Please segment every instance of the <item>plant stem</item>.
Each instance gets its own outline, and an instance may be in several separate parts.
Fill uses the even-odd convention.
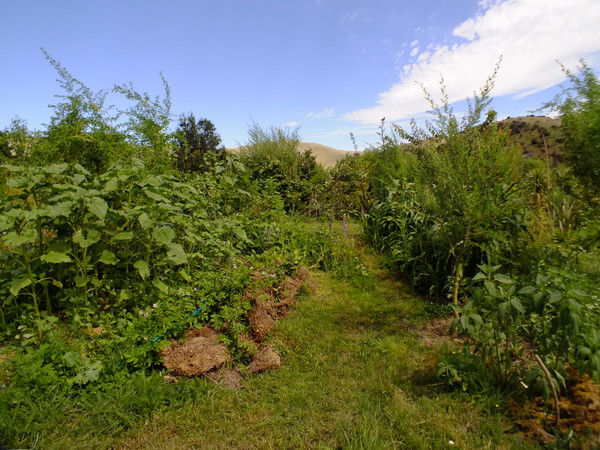
[[[559,428],[560,417],[560,413],[559,400],[558,393],[551,376],[549,371],[546,366],[538,355],[534,353],[534,358],[542,370],[550,386],[553,395],[555,407],[555,424],[556,428]]]

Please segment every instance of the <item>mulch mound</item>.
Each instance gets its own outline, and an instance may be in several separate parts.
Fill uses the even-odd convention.
[[[248,368],[249,373],[253,374],[261,372],[281,366],[281,360],[280,356],[274,348],[270,347],[267,347],[260,350],[254,357]]]
[[[580,376],[574,369],[568,369],[569,375],[567,390],[560,398],[559,402],[560,416],[559,426],[560,432],[565,435],[571,430],[576,433],[576,442],[571,444],[570,448],[600,448],[600,385],[593,382],[588,375]],[[553,428],[555,419],[553,399],[546,403],[542,398],[538,397],[523,405],[514,403],[510,405],[517,418],[516,422],[523,436],[531,442],[538,444],[549,444],[555,442],[557,438],[551,433],[557,433]]]
[[[202,329],[190,330],[185,335],[185,339],[183,342],[171,341],[171,345],[161,350],[159,354],[164,360],[162,365],[177,375],[195,376],[204,374],[216,368],[220,367],[231,359],[228,350],[226,346],[217,342],[219,333],[210,327],[203,327]]]
[[[251,274],[253,282],[244,295],[252,306],[248,317],[251,335],[241,338],[245,343],[253,345],[257,351],[247,369],[248,373],[254,374],[281,366],[281,357],[273,347],[263,344],[267,335],[275,326],[277,321],[287,317],[296,299],[299,290],[308,275],[308,271],[304,267],[299,267],[296,277],[287,277],[275,287],[260,281],[270,276],[265,270]],[[190,330],[185,334],[183,341],[171,340],[171,345],[161,350],[159,354],[163,359],[163,366],[177,376],[196,376],[203,375],[226,388],[236,389],[241,387],[242,376],[239,370],[222,367],[231,360],[228,348],[217,341],[220,333],[207,325],[200,329]]]
[[[259,343],[263,341],[268,333],[275,327],[276,321],[286,317],[294,303],[299,289],[305,280],[308,272],[305,268],[299,267],[296,278],[287,277],[275,288],[271,287],[265,288],[255,288],[246,292],[245,298],[250,300],[252,307],[249,317],[250,326],[252,330],[254,339]],[[264,272],[256,272],[252,274],[254,281],[257,281],[267,276]]]
[[[213,382],[218,384],[222,387],[226,389],[240,389],[242,386],[242,382],[243,376],[239,371],[235,369],[225,368],[221,368],[214,371],[213,370],[205,375]]]

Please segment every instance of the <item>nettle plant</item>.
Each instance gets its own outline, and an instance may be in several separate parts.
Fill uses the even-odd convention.
[[[192,185],[180,182],[170,176],[149,174],[140,160],[135,160],[128,166],[115,166],[102,175],[94,177],[80,165],[59,164],[43,167],[1,166],[11,174],[6,182],[7,190],[0,216],[0,257],[4,263],[0,272],[0,288],[3,292],[0,325],[5,329],[33,318],[40,319],[44,313],[79,317],[115,307],[134,307],[169,292],[171,281],[177,276],[184,280],[188,279],[189,253],[196,251],[202,240],[189,225],[202,216],[204,209],[203,198]]]

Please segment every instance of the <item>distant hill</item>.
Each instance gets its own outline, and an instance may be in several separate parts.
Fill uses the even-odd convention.
[[[299,151],[303,152],[306,150],[310,149],[313,155],[315,155],[317,162],[327,168],[333,168],[337,162],[349,154],[355,153],[352,151],[341,150],[315,143],[300,142],[298,147]]]
[[[556,163],[562,161],[562,142],[559,129],[561,123],[560,120],[547,117],[530,115],[522,117],[510,118],[499,121],[499,125],[510,129],[509,145],[514,145],[521,149],[526,156],[545,158],[547,154]],[[338,161],[355,151],[339,150],[331,147],[316,143],[300,142],[297,149],[302,152],[310,149],[315,156],[317,162],[327,168],[333,168]],[[239,147],[228,150],[235,152],[239,151]]]
[[[508,143],[516,146],[521,149],[526,156],[531,156],[545,158],[547,151],[548,156],[556,162],[562,161],[562,141],[559,128],[562,121],[543,116],[524,116],[526,117],[509,118],[499,121],[499,125],[510,129],[510,135]]]
[[[339,150],[331,147],[316,143],[299,142],[298,149],[301,152],[310,149],[312,153],[315,157],[317,162],[326,168],[333,168],[337,162],[345,157],[346,155],[354,153],[353,151]],[[239,151],[240,147],[227,149],[235,153]]]

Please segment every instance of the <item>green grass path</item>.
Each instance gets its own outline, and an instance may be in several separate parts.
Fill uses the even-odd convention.
[[[507,433],[502,417],[496,413],[487,413],[457,394],[448,393],[430,376],[435,370],[435,351],[421,345],[418,330],[427,324],[424,302],[416,299],[379,269],[374,258],[366,258],[370,275],[359,282],[347,282],[321,272],[312,272],[307,281],[309,293],[300,297],[292,315],[279,323],[271,339],[283,356],[282,368],[244,379],[244,389],[237,390],[215,389],[195,403],[178,410],[167,409],[156,411],[145,424],[126,433],[119,442],[110,444],[119,448],[208,448],[239,449],[266,448],[364,448],[375,449],[396,448],[423,449],[446,448],[518,448],[523,445],[517,436]]]

